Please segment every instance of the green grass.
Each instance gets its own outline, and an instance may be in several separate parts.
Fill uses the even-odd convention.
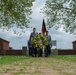
[[[60,60],[69,61],[76,62],[76,55],[61,55],[59,56],[53,56],[53,58]]]
[[[54,75],[76,75],[76,56],[74,55],[59,55],[61,56],[57,55],[53,55],[49,57],[37,57],[23,56],[0,56],[0,75],[5,75],[6,74],[11,75],[9,74],[14,75],[51,75],[49,74]]]
[[[27,56],[0,56],[0,66],[7,64],[13,64],[11,63],[21,61],[26,59],[27,59],[27,60],[31,57]]]
[[[20,61],[25,60],[32,59],[33,61],[31,61],[31,64],[34,60],[33,59],[37,59],[36,60],[40,58],[37,57],[33,58],[35,57],[23,56],[0,56],[0,66],[3,65],[7,64],[11,64],[11,63]],[[76,56],[74,55],[67,55],[69,56],[65,55],[59,55],[61,56],[55,55],[57,56],[44,57],[42,58],[47,58],[47,59],[51,58],[49,59],[53,58],[54,59],[67,61],[76,62]]]

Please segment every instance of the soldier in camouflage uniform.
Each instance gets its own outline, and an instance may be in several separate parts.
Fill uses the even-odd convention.
[[[48,31],[46,31],[46,35],[45,36],[47,40],[47,43],[45,51],[45,56],[49,56],[51,53],[51,49],[52,45],[51,41],[51,37],[48,33]]]
[[[30,35],[31,44],[32,42],[32,40],[35,39],[33,38],[39,34],[36,32],[36,28],[33,28],[33,31]],[[37,50],[38,49],[34,48],[33,43],[32,46],[32,56],[35,56],[36,58],[37,54]]]
[[[31,57],[32,53],[32,47],[31,40],[29,38],[27,45],[28,43],[29,54]]]

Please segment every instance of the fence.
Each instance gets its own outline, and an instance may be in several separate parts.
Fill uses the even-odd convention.
[[[59,50],[61,49],[55,49],[54,51],[53,49],[53,54],[56,55],[76,55],[76,50],[68,49]]]
[[[28,53],[27,47],[23,47],[22,50],[0,50],[0,55],[27,55]]]
[[[28,55],[29,54],[27,48],[25,47],[24,46],[22,50],[0,50],[0,55]],[[57,50],[57,49],[53,51],[53,54],[56,55],[76,55],[76,50],[66,50],[68,49],[64,50]]]
[[[76,50],[58,50],[58,55],[76,55]]]

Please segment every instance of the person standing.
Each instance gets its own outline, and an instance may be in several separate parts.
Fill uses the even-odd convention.
[[[35,39],[33,38],[39,34],[36,32],[36,28],[33,28],[33,31],[30,35],[31,44],[32,42],[32,40]],[[37,54],[37,50],[33,45],[33,43],[32,45],[32,56],[35,56],[36,58]]]
[[[43,52],[41,48],[39,48],[38,51],[38,57],[42,57]],[[42,40],[41,37],[38,41],[39,45],[42,45]],[[41,33],[37,34],[40,36],[41,36]]]
[[[32,47],[31,40],[29,38],[27,45],[28,43],[29,54],[31,57],[32,53]]]
[[[51,52],[52,43],[51,40],[51,35],[48,34],[48,31],[46,31],[46,35],[45,36],[47,40],[47,43],[45,52],[45,56],[50,56]]]

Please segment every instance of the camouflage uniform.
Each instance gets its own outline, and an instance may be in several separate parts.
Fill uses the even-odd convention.
[[[31,40],[28,40],[28,44],[29,54],[31,57],[32,53],[32,47]]]
[[[33,32],[30,34],[30,38],[32,46],[32,56],[36,56],[37,54],[37,49],[35,48],[34,47],[32,43],[32,40],[35,39],[33,38],[39,34],[37,32]]]
[[[47,56],[51,54],[51,49],[52,45],[51,40],[51,36],[49,35],[45,35],[46,39],[47,39],[47,43],[45,51],[45,55]]]

